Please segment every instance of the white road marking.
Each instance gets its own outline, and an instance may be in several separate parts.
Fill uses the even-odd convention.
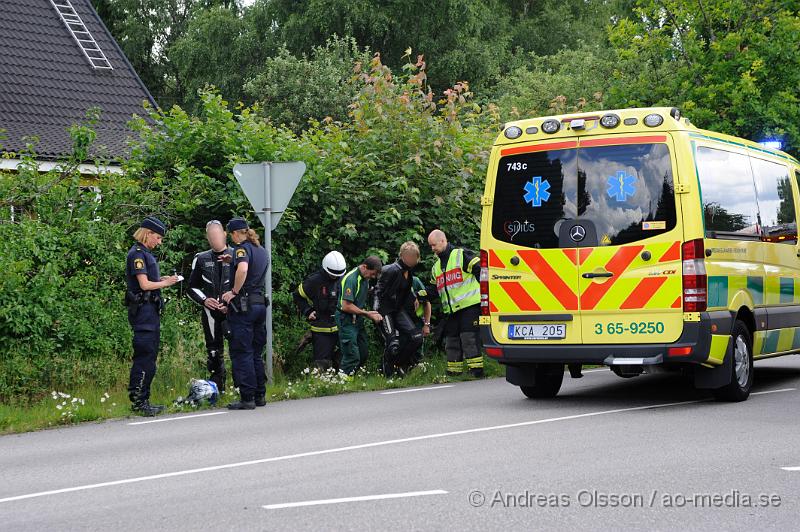
[[[782,467],[781,469],[785,470],[786,471],[800,471],[800,466],[793,466],[791,467]]]
[[[344,503],[404,498],[446,494],[449,492],[442,490],[430,490],[428,491],[422,491],[364,496],[351,497],[331,499],[304,501],[298,502],[264,505],[263,508],[269,510],[291,508]]]
[[[428,387],[418,388],[413,388],[396,390],[381,392],[380,395],[387,395],[405,393],[415,392],[420,391],[435,390],[447,388],[451,388],[456,385],[444,385]]]
[[[217,415],[228,414],[228,411],[221,411],[217,412],[214,412],[197,414],[180,416],[179,417],[161,418],[151,420],[134,422],[128,423],[128,425],[139,425],[165,422],[182,420],[200,417],[212,416]]]
[[[388,440],[348,446],[245,461],[152,475],[46,491],[8,497],[0,499],[0,504],[15,501],[73,492],[90,490],[100,488],[189,475],[289,460],[300,458],[324,455],[412,442],[429,440],[515,428],[620,413],[646,410],[706,402],[711,399],[695,400],[640,406],[592,412],[500,425],[490,426]],[[789,388],[762,393],[775,393],[795,390],[794,388]]]
[[[755,392],[751,392],[750,396],[751,395],[761,395],[765,394],[778,393],[792,391],[796,390],[796,388],[785,388],[783,389],[769,390],[765,391]]]

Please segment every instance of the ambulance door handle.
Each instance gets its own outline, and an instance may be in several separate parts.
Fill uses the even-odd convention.
[[[611,272],[595,273],[588,272],[590,273],[586,273],[582,274],[582,277],[586,279],[601,278],[609,278],[614,276],[615,275]]]

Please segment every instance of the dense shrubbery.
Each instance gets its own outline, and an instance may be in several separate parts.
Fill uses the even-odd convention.
[[[352,265],[369,252],[391,261],[400,243],[410,238],[423,244],[428,230],[440,226],[473,247],[478,243],[479,203],[490,143],[497,130],[496,112],[473,105],[467,84],[460,84],[438,97],[426,89],[423,59],[408,64],[402,76],[395,76],[376,58],[357,67],[351,121],[316,123],[300,136],[266,121],[256,108],[233,108],[214,92],[203,93],[203,112],[195,118],[176,107],[133,122],[138,138],[122,175],[105,175],[83,182],[76,170],[77,157],[65,161],[62,170],[39,175],[31,161],[17,173],[0,176],[0,192],[5,206],[0,217],[0,316],[0,401],[9,402],[45,396],[53,388],[66,389],[92,382],[106,388],[125,379],[130,351],[130,337],[122,301],[124,290],[124,261],[134,226],[145,213],[155,213],[169,222],[170,230],[158,253],[163,271],[187,273],[193,253],[205,247],[203,231],[206,220],[250,213],[250,208],[231,173],[232,164],[243,161],[304,160],[309,169],[274,236],[275,346],[277,366],[294,376],[308,364],[307,355],[297,356],[294,349],[305,328],[292,309],[290,292],[330,249],[341,249]],[[170,288],[162,331],[162,358],[186,357],[203,360],[202,340],[196,312],[178,290]],[[78,154],[92,140],[91,123],[72,131]],[[16,223],[10,223],[8,204],[18,207]]]
[[[172,225],[159,254],[164,269],[187,272],[193,252],[204,248],[204,222],[251,211],[230,172],[236,162],[304,160],[309,169],[274,236],[276,363],[291,376],[307,365],[307,358],[293,353],[305,326],[292,312],[290,291],[329,249],[341,249],[352,265],[368,252],[390,261],[402,240],[421,240],[436,225],[470,248],[478,246],[479,204],[489,147],[501,119],[593,109],[677,104],[696,125],[758,140],[772,136],[783,139],[795,155],[800,144],[800,54],[795,37],[800,29],[797,5],[771,0],[736,4],[722,0],[705,2],[701,8],[681,0],[651,0],[569,3],[548,1],[529,14],[529,2],[470,1],[456,14],[467,18],[455,26],[444,7],[420,18],[417,9],[371,8],[369,3],[328,2],[327,9],[345,14],[335,19],[316,7],[298,11],[292,2],[258,1],[241,13],[235,3],[190,1],[185,16],[174,16],[176,7],[148,10],[144,19],[132,18],[129,0],[94,0],[151,87],[160,90],[162,104],[174,98],[200,110],[195,115],[176,106],[133,121],[137,138],[122,175],[107,175],[83,184],[76,170],[93,139],[92,122],[71,129],[76,148],[61,170],[39,175],[33,166],[33,144],[19,173],[0,173],[0,401],[24,400],[85,383],[112,384],[125,378],[130,338],[122,304],[124,259],[133,228],[143,215],[154,212]],[[163,351],[166,362],[191,359],[201,368],[202,342],[196,311],[174,288],[164,320]],[[429,91],[424,62],[405,51],[408,37],[439,53],[437,85],[466,74],[484,84],[483,98],[500,104],[477,106],[465,81],[436,96]],[[378,59],[364,60],[365,46],[385,51],[392,65],[405,65],[393,74]],[[222,95],[261,102],[253,107],[227,104]],[[213,82],[223,92],[194,90]],[[295,32],[298,27],[317,28],[312,32]],[[355,73],[346,64],[359,59]],[[9,223],[10,205],[18,221]]]

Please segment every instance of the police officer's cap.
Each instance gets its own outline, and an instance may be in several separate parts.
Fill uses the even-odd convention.
[[[164,236],[166,232],[166,225],[162,221],[157,218],[153,216],[148,216],[143,219],[140,225],[140,227],[148,229],[162,236]]]
[[[227,225],[227,231],[245,230],[249,228],[248,222],[244,219],[240,217],[237,217],[230,220]]]

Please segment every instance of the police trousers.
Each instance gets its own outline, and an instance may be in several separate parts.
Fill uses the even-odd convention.
[[[266,397],[266,376],[263,356],[267,340],[266,333],[266,306],[262,304],[250,304],[247,311],[243,312],[230,311],[228,317],[230,332],[229,348],[234,381],[239,388],[241,399],[245,401],[252,401],[257,397]]]
[[[133,358],[129,378],[128,392],[130,401],[137,405],[149,400],[151,383],[156,373],[156,363],[160,340],[160,325],[159,304],[147,302],[139,305],[133,304],[128,307],[128,319],[133,331],[132,345],[133,349]]]

